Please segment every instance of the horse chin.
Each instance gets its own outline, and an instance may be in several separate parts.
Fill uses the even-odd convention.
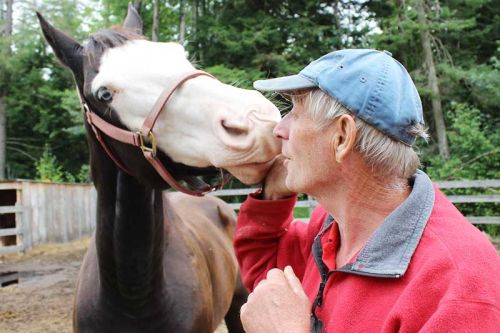
[[[257,184],[262,182],[271,166],[272,166],[273,160],[262,163],[250,163],[229,167],[226,168],[227,171],[244,184],[249,185]]]

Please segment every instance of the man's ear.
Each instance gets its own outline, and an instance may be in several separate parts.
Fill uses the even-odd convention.
[[[341,163],[344,159],[353,149],[356,141],[357,131],[355,120],[351,115],[346,114],[341,116],[336,119],[333,125],[331,140],[331,148],[334,155],[337,163]]]

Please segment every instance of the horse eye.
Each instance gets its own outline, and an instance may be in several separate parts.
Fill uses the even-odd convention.
[[[112,101],[113,97],[113,95],[111,91],[108,88],[104,87],[100,87],[97,92],[96,95],[97,99],[100,101],[108,103]]]

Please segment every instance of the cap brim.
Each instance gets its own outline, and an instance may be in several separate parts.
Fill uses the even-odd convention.
[[[264,80],[259,80],[255,81],[253,85],[256,90],[263,91],[270,91],[279,92],[290,91],[308,88],[317,87],[317,85],[308,79],[304,76],[298,74],[294,75]]]

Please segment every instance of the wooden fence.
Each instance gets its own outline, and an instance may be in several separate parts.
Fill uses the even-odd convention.
[[[92,184],[60,184],[26,181],[16,181],[12,182],[0,182],[0,254],[23,251],[37,244],[53,242],[68,242],[91,234],[95,228],[96,208],[96,192]],[[497,189],[500,188],[500,180],[463,180],[461,181],[439,181],[435,182],[438,187],[444,190],[463,189],[472,188],[484,190],[493,189],[493,194],[461,195],[447,195],[453,203],[463,204],[474,203],[500,203],[500,195]],[[245,196],[257,189],[230,189],[217,191],[210,194],[222,197],[236,197],[235,202],[230,204],[233,209],[238,210]],[[473,224],[500,224],[500,216],[466,216]],[[297,202],[296,207],[307,207],[310,213],[317,203],[312,197],[306,197]]]
[[[441,190],[474,188],[481,189],[493,189],[500,188],[500,180],[461,180],[459,181],[436,181],[434,182]],[[478,194],[476,195],[447,195],[447,197],[453,204],[464,203],[500,203],[500,194]],[[500,224],[500,216],[466,216],[471,223],[478,224]],[[494,192],[499,193],[499,190]]]
[[[89,184],[70,184],[24,181],[17,181],[13,182],[0,182],[0,254],[22,251],[38,244],[54,242],[59,243],[75,240],[91,234],[95,228],[96,208],[96,192],[93,186]]]
[[[500,179],[496,180],[471,180],[449,181],[439,181],[433,182],[442,190],[475,188],[484,190],[487,189],[493,189],[500,188]],[[500,203],[500,194],[478,194],[476,195],[447,195],[447,198],[454,204],[461,203]],[[254,192],[256,188],[247,188],[245,189],[231,189],[215,191],[211,194],[221,197],[233,197],[244,196]],[[471,223],[478,224],[500,224],[500,216],[467,216],[467,218]],[[305,207],[309,208],[309,213],[318,203],[311,197],[309,196],[296,202],[295,207]],[[234,203],[230,203],[231,207],[236,210],[240,208],[242,202],[240,201]]]

